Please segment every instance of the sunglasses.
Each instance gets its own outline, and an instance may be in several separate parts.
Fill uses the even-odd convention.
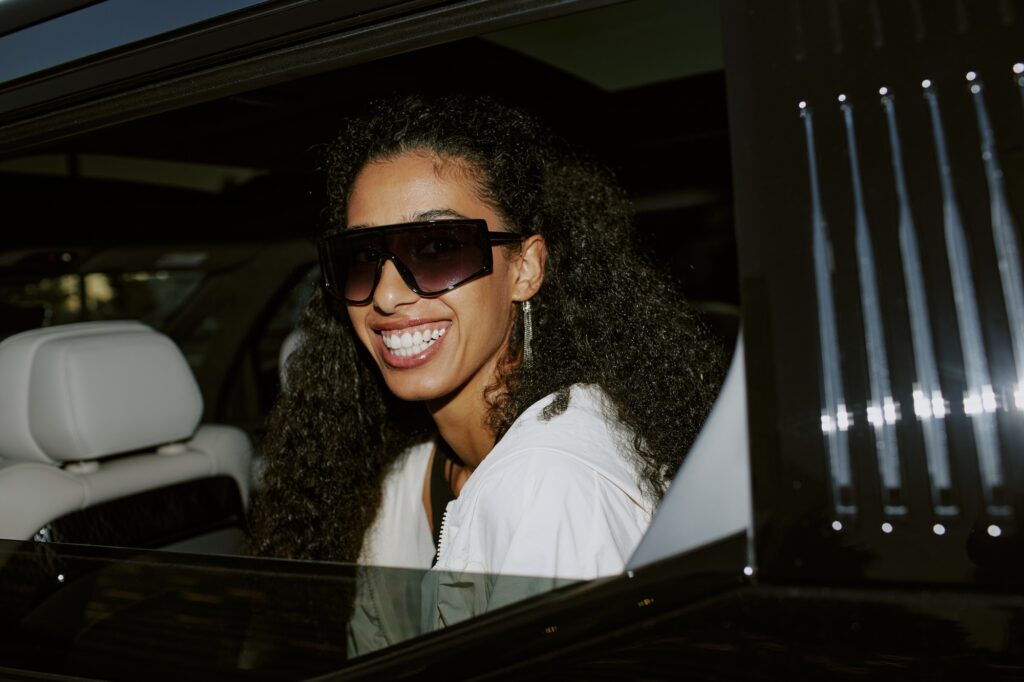
[[[484,219],[456,219],[406,223],[379,227],[347,230],[324,238],[319,245],[319,258],[326,291],[352,305],[366,304],[371,300],[385,263],[391,261],[408,287],[418,295],[425,297],[438,296],[493,270],[491,245],[519,242],[524,237],[513,232],[490,232]]]

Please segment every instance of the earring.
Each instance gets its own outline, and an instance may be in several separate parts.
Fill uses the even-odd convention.
[[[524,335],[523,340],[523,362],[525,366],[530,366],[532,359],[532,350],[531,346],[533,333],[532,322],[531,302],[528,300],[523,302],[522,307]]]

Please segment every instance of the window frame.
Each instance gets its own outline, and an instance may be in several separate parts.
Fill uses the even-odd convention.
[[[411,0],[398,4],[377,0],[364,0],[356,4],[313,3],[306,0],[267,3],[237,16],[230,15],[94,57],[0,85],[0,157],[89,131],[290,80],[420,48],[582,10],[617,4],[625,0],[510,0],[498,6],[487,0],[466,0],[440,3],[436,0]]]
[[[422,48],[572,13],[622,3],[628,0],[510,0],[497,5],[489,0],[446,2],[412,0],[402,3],[364,2],[377,8],[359,16],[336,7],[314,16],[328,23],[314,26],[306,0],[266,4],[246,14],[191,27],[154,43],[147,43],[0,86],[0,156],[56,142],[81,133],[290,80]],[[676,557],[637,573],[636,581],[632,572],[547,593],[440,631],[424,635],[357,660],[335,674],[374,677],[391,672],[441,668],[446,653],[469,652],[468,670],[487,672],[497,660],[502,667],[513,668],[520,663],[509,658],[507,643],[528,634],[536,638],[522,647],[531,661],[572,644],[599,638],[615,628],[628,628],[702,598],[736,587],[735,569],[746,561],[747,539],[740,533],[700,550],[692,583],[680,589],[691,570]],[[257,42],[246,42],[246,32],[274,21],[274,17],[308,18],[310,24]],[[225,47],[222,52],[195,59],[188,56],[189,48],[220,40]],[[658,608],[650,608],[655,592],[659,595]],[[559,630],[554,621],[564,624],[558,637],[547,637]]]

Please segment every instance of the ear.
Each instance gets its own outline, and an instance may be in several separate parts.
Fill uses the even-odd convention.
[[[517,301],[526,301],[533,297],[541,287],[544,279],[547,250],[544,238],[539,235],[533,235],[524,240],[518,256],[514,282],[512,300]]]

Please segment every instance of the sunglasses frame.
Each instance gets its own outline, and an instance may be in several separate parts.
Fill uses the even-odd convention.
[[[443,219],[428,221],[419,221],[343,231],[324,237],[318,244],[318,253],[324,289],[329,295],[350,305],[365,305],[373,299],[385,262],[392,262],[405,283],[418,296],[429,298],[440,296],[472,280],[491,273],[493,269],[493,258],[490,247],[495,245],[520,242],[525,238],[523,234],[505,231],[489,231],[486,220],[480,219]],[[334,272],[331,259],[332,245],[355,236],[381,235],[381,242],[386,245],[386,235],[390,233],[435,227],[451,227],[470,226],[475,227],[477,242],[481,249],[484,263],[479,271],[439,291],[426,291],[420,287],[410,269],[394,254],[382,248],[376,264],[372,285],[366,298],[357,300],[349,299],[343,293],[344,286],[336,281],[333,287],[327,273]]]

